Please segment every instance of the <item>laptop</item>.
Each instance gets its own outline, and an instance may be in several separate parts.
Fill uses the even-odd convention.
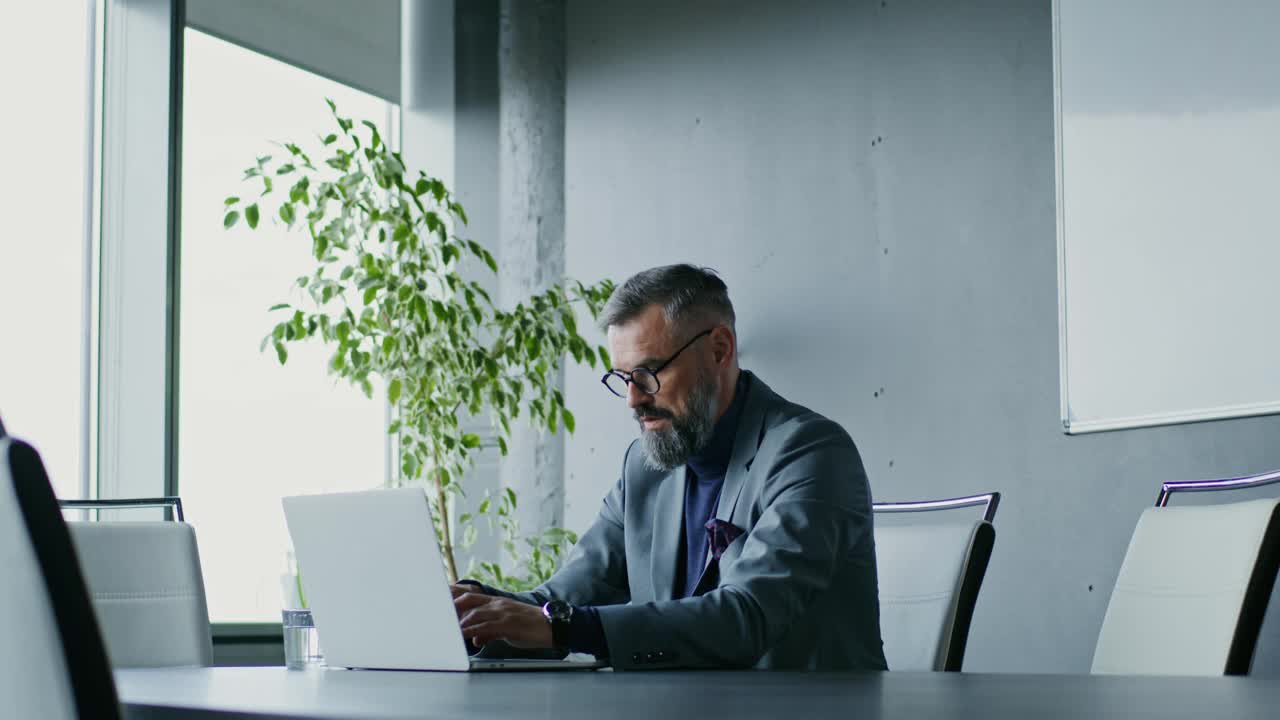
[[[603,662],[570,659],[562,660],[486,659],[469,657],[456,615],[425,491],[420,487],[413,487],[283,498],[283,506],[305,590],[328,667],[442,671],[591,669],[606,666]]]

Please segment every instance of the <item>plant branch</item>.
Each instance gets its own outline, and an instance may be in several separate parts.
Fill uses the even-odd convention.
[[[441,550],[445,560],[450,584],[457,583],[458,575],[448,515],[448,499],[445,489],[442,475],[436,470],[436,484],[438,515],[440,520],[442,537]]]

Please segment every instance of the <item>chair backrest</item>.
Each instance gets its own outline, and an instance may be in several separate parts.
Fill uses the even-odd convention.
[[[120,710],[112,675],[73,547],[39,456],[29,445],[0,435],[0,565],[4,576],[0,584],[0,696],[6,718],[120,718]]]
[[[112,665],[117,668],[185,666],[209,666],[213,660],[209,619],[196,538],[191,526],[183,522],[153,521],[119,522],[68,522],[79,555]]]
[[[892,512],[920,512],[986,504],[985,518],[976,522],[890,526],[876,525],[875,530],[881,630],[889,670],[961,671],[973,612],[994,544],[995,532],[992,524],[999,493],[966,498],[912,503],[888,503],[872,505],[876,514]]]
[[[1208,506],[1147,508],[1139,519],[1124,559],[1101,627],[1092,666],[1094,674],[1202,675],[1247,674],[1280,560],[1280,501],[1269,499]]]

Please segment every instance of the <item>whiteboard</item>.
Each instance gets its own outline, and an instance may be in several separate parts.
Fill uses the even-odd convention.
[[[1280,3],[1267,0],[1054,0],[1054,28],[1061,404],[1064,430],[1077,433],[1280,412]]]

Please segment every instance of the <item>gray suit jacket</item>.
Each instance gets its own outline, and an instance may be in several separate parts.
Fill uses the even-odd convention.
[[[881,640],[871,501],[867,479],[854,443],[838,424],[780,397],[748,372],[745,403],[715,517],[732,523],[744,531],[721,555],[717,586],[696,597],[672,599],[683,526],[685,467],[662,474],[646,467],[638,440],[628,448],[619,481],[605,499],[599,515],[556,575],[534,591],[510,596],[539,605],[553,597],[575,604],[597,606],[614,668],[731,667],[819,670],[886,669]]]

